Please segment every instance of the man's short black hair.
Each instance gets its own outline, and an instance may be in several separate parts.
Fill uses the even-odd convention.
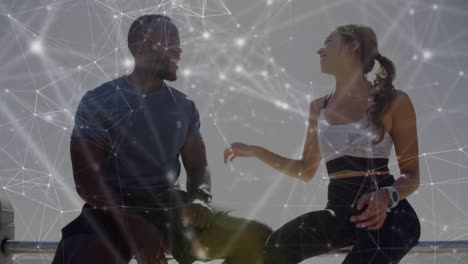
[[[138,42],[143,41],[148,30],[151,26],[161,22],[167,23],[171,23],[171,19],[165,15],[155,14],[148,15],[144,15],[137,18],[131,25],[128,34],[127,40],[129,49],[132,54],[135,54],[134,44]]]

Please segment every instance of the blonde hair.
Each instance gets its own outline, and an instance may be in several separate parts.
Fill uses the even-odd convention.
[[[355,40],[359,42],[360,48],[359,47],[360,60],[363,66],[363,73],[367,74],[373,70],[376,60],[380,66],[376,73],[376,77],[373,82],[373,86],[375,90],[373,94],[373,103],[367,113],[370,123],[374,125],[374,129],[377,136],[373,141],[373,144],[378,144],[383,138],[385,132],[382,117],[385,112],[389,107],[392,98],[395,93],[395,89],[393,82],[396,76],[396,69],[394,63],[386,57],[381,55],[378,49],[378,44],[377,37],[373,29],[369,26],[354,24],[338,26],[336,30],[342,37],[346,44]]]

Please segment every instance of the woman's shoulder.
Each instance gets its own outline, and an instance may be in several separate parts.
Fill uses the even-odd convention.
[[[414,109],[413,104],[409,95],[404,91],[396,89],[393,96],[389,107],[389,111],[392,117],[395,118],[401,115],[405,115],[406,116],[409,114],[414,113]]]
[[[405,91],[397,89],[395,89],[392,97],[391,100],[390,108],[393,109],[410,105],[412,104],[410,96]]]

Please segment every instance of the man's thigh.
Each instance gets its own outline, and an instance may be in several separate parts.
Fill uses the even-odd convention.
[[[265,242],[272,231],[270,227],[256,221],[239,218],[231,216],[226,213],[214,213],[211,227],[199,233],[198,237],[193,241],[192,254],[198,258],[203,259],[224,259],[228,257],[237,256],[245,254],[257,253],[261,255]]]
[[[98,236],[93,234],[80,234],[78,235],[74,235],[61,240],[59,244],[54,258],[52,264],[77,264],[88,263],[86,264],[111,263],[122,264],[127,263],[131,260],[132,255],[129,249],[124,245],[117,245],[108,241],[105,241]]]

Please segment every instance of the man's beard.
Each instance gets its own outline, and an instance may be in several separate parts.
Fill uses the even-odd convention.
[[[173,81],[177,80],[177,75],[173,72],[171,72],[169,68],[165,67],[166,68],[160,68],[156,70],[156,74],[158,78],[164,80]]]
[[[155,73],[158,78],[162,80],[174,81],[177,80],[177,76],[176,73],[171,71],[171,67],[169,59],[164,59],[157,65],[156,66]]]

